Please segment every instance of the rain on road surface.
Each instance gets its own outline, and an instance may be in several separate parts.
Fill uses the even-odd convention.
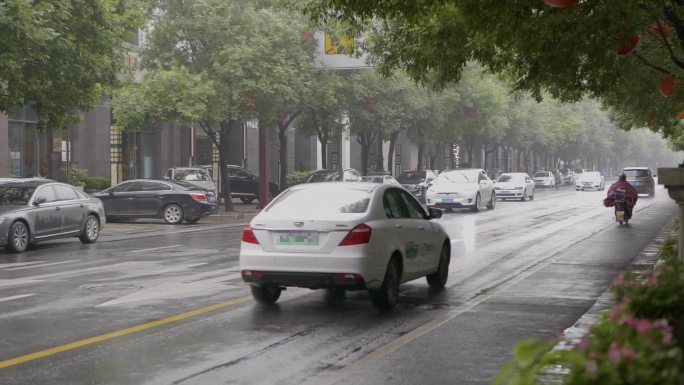
[[[0,254],[0,384],[256,384],[488,384],[509,356],[515,340],[533,336],[548,338],[573,324],[594,302],[613,280],[674,216],[677,208],[660,188],[655,199],[642,198],[629,228],[614,224],[611,211],[600,204],[606,192],[540,191],[532,202],[498,202],[496,210],[477,213],[459,210],[440,219],[452,238],[453,247],[448,289],[432,293],[423,279],[402,285],[399,306],[390,314],[372,308],[366,292],[348,292],[345,298],[330,297],[325,290],[288,289],[274,307],[255,304],[240,278],[237,262],[242,225],[152,226],[154,231],[142,232],[139,224],[108,224],[111,235],[103,235],[96,244],[86,246],[71,240],[42,243],[22,255]]]

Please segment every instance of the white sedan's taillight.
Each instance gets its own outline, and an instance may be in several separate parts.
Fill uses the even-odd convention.
[[[360,224],[351,230],[344,239],[340,242],[339,246],[345,246],[365,244],[369,242],[371,237],[372,232],[372,228],[365,224]]]
[[[190,196],[195,200],[201,202],[207,202],[208,200],[208,198],[206,194],[200,193],[190,193]]]
[[[254,233],[254,232],[250,226],[248,226],[244,229],[242,237],[242,241],[246,243],[256,244],[260,244],[256,237]]]

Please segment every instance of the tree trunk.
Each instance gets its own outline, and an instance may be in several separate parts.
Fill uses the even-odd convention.
[[[510,156],[511,146],[503,146],[504,156],[504,169],[507,173],[511,172],[510,165]]]
[[[364,176],[368,175],[369,161],[369,157],[370,145],[361,143],[361,168],[362,168],[361,172]]]
[[[400,132],[401,131],[395,131],[390,134],[390,135],[387,164],[387,170],[391,174],[393,174],[394,154],[397,139]]]
[[[383,142],[382,138],[378,135],[376,144],[377,146],[375,169],[378,170],[382,170],[383,165],[384,161],[383,150]]]
[[[421,172],[424,168],[423,159],[425,150],[425,146],[422,142],[418,144],[418,159],[416,167],[417,170],[421,170]]]
[[[288,162],[287,129],[288,127],[284,125],[279,123],[278,128],[278,138],[279,160],[279,170],[278,168],[279,176],[279,185],[281,190],[287,189],[287,170]]]
[[[319,142],[321,145],[321,160],[322,164],[321,167],[323,169],[327,169],[327,153],[328,135],[328,130],[321,127],[319,131],[318,132],[318,138]]]
[[[224,208],[225,212],[231,212],[235,210],[232,201],[230,184],[227,175],[227,159],[228,145],[229,129],[233,123],[223,121],[220,124],[219,138],[220,137],[218,149],[219,151],[219,159],[220,163],[219,167],[221,173],[220,177],[222,182],[222,194],[225,204]]]

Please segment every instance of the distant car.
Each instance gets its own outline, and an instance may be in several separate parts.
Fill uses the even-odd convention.
[[[418,198],[421,203],[425,203],[425,194],[430,183],[437,179],[437,174],[431,170],[420,170],[416,171],[403,171],[396,179],[401,185]]]
[[[576,175],[574,171],[569,169],[562,169],[561,172],[563,179],[563,185],[568,186],[570,186],[575,185],[576,177]]]
[[[426,195],[426,203],[428,207],[453,208],[469,208],[473,211],[480,211],[485,204],[488,210],[494,209],[496,202],[496,194],[494,188],[494,184],[482,169],[459,169],[453,170],[443,171],[428,189]]]
[[[343,181],[356,182],[361,180],[361,176],[359,172],[352,168],[341,170],[336,170],[322,169],[314,171],[307,180],[306,183],[313,183],[328,182]]]
[[[366,176],[362,176],[361,178],[361,182],[371,183],[388,184],[398,185],[400,184],[393,176],[389,175],[370,175]]]
[[[579,191],[592,190],[596,190],[600,191],[605,189],[605,178],[600,172],[592,171],[583,172],[579,179],[577,179],[576,184],[576,190]]]
[[[655,196],[655,181],[652,173],[650,168],[646,167],[625,167],[622,172],[627,176],[627,181],[633,186],[634,186],[639,194],[647,194],[651,197]]]
[[[519,199],[522,201],[528,200],[533,200],[535,195],[535,184],[531,177],[526,173],[505,173],[500,175],[495,184],[494,187],[497,197],[503,200],[508,199]]]
[[[91,197],[71,185],[45,180],[28,180],[30,181],[12,182],[0,184],[0,246],[4,246],[6,250],[13,252],[23,252],[32,243],[58,238],[79,237],[80,241],[86,244],[95,242],[106,222],[105,211],[102,203],[99,199]]]
[[[207,170],[200,167],[176,167],[174,168],[169,168],[166,173],[164,179],[184,181],[208,190],[213,191],[218,196],[218,189]]]
[[[556,186],[556,179],[553,173],[548,171],[540,171],[535,173],[533,177],[534,182],[535,186],[552,188]]]
[[[178,224],[182,222],[195,223],[203,217],[216,212],[218,208],[217,198],[214,192],[183,181],[154,180],[150,179],[128,180],[103,191],[92,194],[103,202],[108,220],[143,218],[162,218],[167,224]]]
[[[0,184],[9,183],[18,183],[30,181],[36,181],[53,182],[57,182],[53,180],[40,177],[29,177],[25,178],[7,177],[2,177],[4,178],[0,178]]]
[[[451,243],[443,227],[432,219],[441,218],[441,210],[435,209],[426,210],[409,192],[399,186],[379,184],[334,182],[296,185],[285,191],[256,216],[244,231],[241,244],[239,262],[242,278],[250,285],[253,296],[258,302],[273,303],[277,301],[284,287],[293,286],[314,289],[355,290],[369,290],[371,300],[376,307],[391,308],[398,302],[400,284],[425,276],[430,287],[445,287],[449,270]]]
[[[245,203],[250,203],[255,200],[258,200],[259,194],[259,178],[242,167],[233,165],[227,165],[227,173],[231,191],[231,197],[238,198]],[[271,181],[269,184],[269,191],[272,197],[276,197],[280,191],[279,185]]]

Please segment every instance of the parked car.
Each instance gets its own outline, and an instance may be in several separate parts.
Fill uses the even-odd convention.
[[[361,180],[361,175],[356,169],[351,168],[347,169],[341,170],[336,170],[322,169],[314,171],[307,180],[306,183],[333,182],[337,181],[341,181],[356,182]]]
[[[218,205],[215,193],[184,181],[177,181],[142,179],[125,181],[104,191],[92,194],[103,202],[106,214],[108,220],[143,218],[162,218],[169,224],[178,224],[182,222],[195,223],[203,217],[218,211]]]
[[[450,240],[440,224],[431,220],[441,217],[441,211],[437,209],[426,211],[411,194],[399,186],[381,184],[336,182],[331,183],[303,184],[292,187],[279,196],[254,218],[243,233],[239,260],[242,279],[250,285],[254,298],[259,302],[272,303],[277,301],[284,287],[291,286],[315,289],[325,288],[339,290],[368,290],[373,304],[381,308],[392,308],[398,300],[400,284],[425,276],[431,287],[444,288],[448,277],[450,258]]]
[[[556,179],[553,173],[548,171],[540,171],[535,173],[533,178],[535,186],[553,188],[556,186]]]
[[[496,202],[496,194],[493,185],[495,185],[482,169],[460,169],[456,170],[443,171],[428,189],[426,195],[426,203],[428,207],[441,207],[449,209],[454,208],[469,208],[473,211],[479,211],[484,203],[488,209],[494,209]]]
[[[494,188],[496,192],[496,196],[502,200],[515,198],[524,201],[528,199],[533,201],[535,194],[535,184],[531,177],[526,173],[505,173],[500,175],[495,183]]]
[[[87,244],[95,242],[106,222],[105,211],[103,204],[99,199],[91,197],[71,185],[45,180],[35,180],[0,183],[0,246],[4,246],[6,250],[13,252],[23,252],[30,244],[51,239],[71,237],[78,237],[82,243]]]
[[[429,184],[437,178],[437,174],[431,170],[419,170],[417,171],[404,171],[396,178],[398,183],[399,183],[416,197],[421,203],[425,203],[425,194]]]
[[[580,177],[576,182],[576,191],[594,190],[598,190],[600,191],[605,189],[605,178],[600,172],[594,171],[587,171],[582,173]]]
[[[164,179],[180,181],[184,181],[207,190],[213,191],[216,196],[218,196],[218,190],[216,185],[209,174],[206,169],[199,167],[176,167],[174,168],[169,168],[166,173]]]
[[[389,175],[368,175],[366,176],[362,176],[361,178],[361,182],[387,184],[399,185],[400,184],[393,176]]]
[[[238,198],[245,203],[250,203],[255,200],[258,200],[259,194],[259,178],[242,167],[233,165],[227,165],[227,173],[231,191],[231,197]],[[280,190],[279,185],[271,181],[269,184],[269,190],[272,196],[275,197],[279,194]]]
[[[648,194],[650,198],[655,196],[655,183],[654,176],[651,171],[649,167],[625,167],[622,172],[627,176],[627,181],[633,186],[634,186],[639,194]]]
[[[2,177],[4,178],[0,178],[0,184],[9,183],[17,183],[31,181],[32,181],[56,182],[53,180],[40,177],[29,177],[25,178],[9,177]]]
[[[576,177],[576,175],[574,171],[569,169],[564,169],[560,171],[563,178],[563,185],[568,186],[575,185]]]

